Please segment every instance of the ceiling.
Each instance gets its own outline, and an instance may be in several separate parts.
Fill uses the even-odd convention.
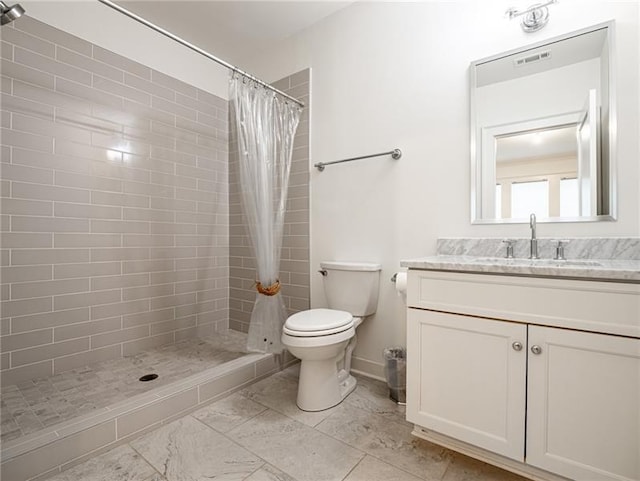
[[[175,1],[137,0],[135,1],[118,1],[117,3],[140,16],[224,60],[233,64],[267,49],[290,36],[310,26],[333,13],[350,5],[352,1],[201,1]]]

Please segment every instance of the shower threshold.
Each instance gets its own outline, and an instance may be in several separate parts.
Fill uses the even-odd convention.
[[[15,386],[3,387],[2,394],[3,437],[1,454],[2,466],[2,478],[10,474],[21,473],[19,477],[9,477],[5,479],[28,479],[53,470],[52,473],[71,465],[79,458],[116,445],[146,429],[160,425],[264,377],[282,368],[281,359],[271,354],[246,353],[246,334],[230,330],[209,338],[197,338],[139,353],[134,356],[98,363],[70,371],[45,379],[37,379]],[[15,431],[5,431],[15,416],[23,416],[22,425],[27,427],[16,435]],[[158,378],[143,383],[138,379],[149,374],[157,374]],[[51,413],[68,415],[66,419],[58,419]],[[45,426],[29,431],[29,427],[38,423]],[[32,417],[28,423],[24,421],[24,416]]]

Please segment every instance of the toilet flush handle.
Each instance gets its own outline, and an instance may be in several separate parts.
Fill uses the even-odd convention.
[[[327,276],[328,274],[327,270],[325,269],[321,269],[317,271],[323,276]]]

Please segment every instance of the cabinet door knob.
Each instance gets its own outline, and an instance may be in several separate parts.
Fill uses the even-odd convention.
[[[534,354],[538,355],[542,353],[542,349],[541,347],[537,345],[533,345],[531,348],[531,352]]]
[[[523,344],[520,342],[517,341],[512,343],[512,346],[515,351],[521,351],[523,347]]]

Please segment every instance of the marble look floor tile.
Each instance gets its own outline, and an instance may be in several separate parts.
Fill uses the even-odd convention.
[[[356,389],[343,402],[347,403],[357,408],[378,414],[391,420],[412,426],[414,425],[406,421],[406,407],[399,405],[389,398],[389,390],[385,382],[367,378],[358,375]]]
[[[250,476],[244,481],[297,481],[296,479],[268,464],[267,464],[261,468]]]
[[[344,402],[336,412],[317,426],[318,430],[329,435],[388,463],[400,469],[411,473],[423,479],[430,480],[441,480],[450,461],[450,452],[446,449],[415,437],[411,435],[412,427],[406,424],[392,421],[381,415],[356,408]]]
[[[157,473],[156,473],[144,481],[166,481],[166,478],[163,476]]]
[[[406,472],[398,469],[382,461],[367,455],[362,460],[343,481],[420,481],[421,479]]]
[[[227,432],[266,410],[266,407],[236,393],[201,409],[193,413],[192,416],[216,430],[223,433]]]
[[[51,478],[47,481],[148,481],[155,473],[154,469],[137,453],[129,445],[124,445],[89,460]]]
[[[267,410],[228,433],[227,435],[274,466],[301,481],[341,481],[360,460],[365,454],[344,444],[297,421],[271,410]]]
[[[453,453],[451,461],[441,481],[527,481],[527,479],[515,474],[458,453]]]
[[[335,408],[331,408],[327,410],[318,412],[307,412],[300,410],[296,404],[298,385],[298,379],[290,374],[283,372],[271,376],[248,387],[240,392],[243,396],[309,426],[313,427],[317,425],[331,414]]]
[[[238,481],[243,480],[263,465],[263,461],[220,434],[191,417],[187,416],[147,434],[131,442],[131,446],[139,453],[159,472],[169,481],[196,481],[208,479],[215,479],[219,481]]]
[[[404,410],[388,399],[388,392],[384,383],[359,377],[357,389],[340,405],[323,414],[323,419],[315,429],[253,401],[245,396],[257,393],[265,403],[287,402],[279,408],[309,422],[316,421],[297,409],[291,399],[292,386],[297,389],[297,366],[264,380],[274,382],[272,387],[263,385],[254,390],[247,389],[244,396],[237,393],[136,439],[128,445],[113,450],[55,476],[52,481],[202,481],[206,479],[248,481],[526,481],[521,477],[411,436],[412,425],[404,421]],[[23,398],[19,390],[8,389],[1,401],[4,412],[11,405],[16,416],[24,415],[25,409],[14,406],[14,400]],[[13,415],[8,414],[2,418],[2,427],[17,427]],[[287,395],[278,394],[277,389],[290,389]],[[46,409],[39,403],[26,409]],[[25,383],[24,388],[30,390],[34,385]],[[64,382],[64,375],[55,382]]]

